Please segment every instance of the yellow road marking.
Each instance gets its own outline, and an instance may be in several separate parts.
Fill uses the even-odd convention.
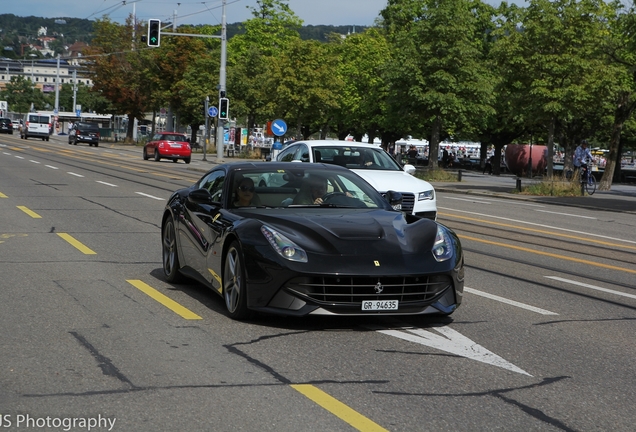
[[[0,198],[7,198],[9,197],[4,194],[0,192]]]
[[[536,254],[579,263],[602,268],[616,270],[636,274],[636,270],[610,265],[595,262],[566,256],[532,249],[498,242],[491,241],[463,235],[458,235],[459,238],[464,239],[471,240],[492,245],[513,249]]]
[[[555,236],[579,240],[589,243],[594,243],[602,245],[636,250],[636,246],[631,246],[613,243],[572,235],[549,231],[509,224],[487,220],[469,217],[446,213],[438,213],[438,215],[448,216],[450,217],[467,220],[484,223],[497,226],[512,228],[525,231],[533,232]]]
[[[140,280],[126,280],[132,285],[169,309],[186,319],[191,320],[199,320],[203,318],[178,303],[158,291]]]
[[[42,218],[40,215],[24,206],[17,206],[17,208],[21,210],[33,218]]]
[[[349,407],[313,385],[304,384],[302,385],[291,385],[291,387],[339,418],[349,424],[356,429],[360,431],[388,431],[376,423],[365,417]]]
[[[70,235],[66,233],[58,233],[58,237],[59,236],[65,240],[73,246],[85,254],[89,255],[96,254],[96,252],[95,252],[80,242]]]

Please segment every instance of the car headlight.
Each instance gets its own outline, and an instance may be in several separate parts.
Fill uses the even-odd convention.
[[[421,192],[418,195],[418,201],[425,200],[430,200],[434,199],[434,190],[432,189],[427,191]]]
[[[272,228],[266,226],[262,226],[261,231],[275,251],[282,257],[291,261],[304,262],[308,261],[306,252],[285,236]]]
[[[446,229],[438,225],[437,230],[435,241],[433,246],[432,251],[434,257],[438,262],[442,262],[452,257],[453,253],[453,243]]]

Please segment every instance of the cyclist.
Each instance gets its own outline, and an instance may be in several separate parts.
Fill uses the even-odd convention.
[[[581,176],[582,176],[581,180],[586,182],[588,173],[588,162],[590,162],[594,159],[588,147],[588,140],[582,140],[580,145],[576,147],[574,154],[573,163],[576,168],[582,169]]]

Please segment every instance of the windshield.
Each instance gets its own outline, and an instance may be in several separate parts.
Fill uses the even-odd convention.
[[[314,157],[315,161],[319,158],[321,162],[339,165],[351,169],[387,170],[396,171],[401,171],[402,169],[393,158],[381,148],[346,146],[321,146],[319,147],[313,147]]]
[[[175,134],[156,134],[153,138],[153,140],[157,141],[161,140],[170,141],[187,142],[187,139],[185,135]]]
[[[257,168],[240,169],[234,172],[227,187],[229,188],[227,207],[231,208],[246,207],[321,207],[374,208],[390,208],[384,198],[374,189],[354,173],[346,170],[316,169],[310,168],[275,169]]]

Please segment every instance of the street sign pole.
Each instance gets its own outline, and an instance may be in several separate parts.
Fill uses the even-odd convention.
[[[206,155],[206,149],[208,140],[209,132],[209,119],[208,110],[209,100],[209,96],[206,96],[205,103],[205,126],[206,130],[204,135],[202,136],[203,144],[202,142],[203,152],[203,156],[202,160],[207,162]]]

